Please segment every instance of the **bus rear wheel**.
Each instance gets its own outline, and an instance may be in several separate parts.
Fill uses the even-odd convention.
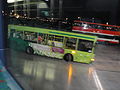
[[[27,47],[26,49],[26,53],[29,54],[33,54],[34,52],[33,48],[31,47]]]
[[[73,61],[73,55],[71,54],[65,54],[64,56],[64,60],[69,61]]]

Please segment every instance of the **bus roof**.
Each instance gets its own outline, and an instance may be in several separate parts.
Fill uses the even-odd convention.
[[[80,34],[68,32],[55,30],[48,29],[33,27],[23,26],[13,25],[9,25],[8,28],[10,29],[14,29],[18,31],[23,31],[36,32],[48,34],[51,34],[56,35],[69,37],[74,38],[78,38],[87,40],[96,41],[97,37],[96,36],[92,36],[88,35]]]
[[[73,21],[76,22],[81,22],[91,24],[100,25],[105,26],[116,27],[120,28],[120,26],[112,25],[105,24],[95,23],[83,21],[77,20]]]

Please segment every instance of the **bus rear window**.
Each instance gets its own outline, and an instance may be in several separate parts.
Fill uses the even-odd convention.
[[[92,52],[93,45],[93,41],[83,40],[79,39],[78,45],[78,49],[79,51]]]

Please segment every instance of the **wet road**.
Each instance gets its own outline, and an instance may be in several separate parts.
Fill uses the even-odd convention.
[[[9,68],[25,90],[120,90],[120,65],[120,46],[101,45],[97,45],[95,53],[96,53],[96,58],[95,56],[96,61],[90,64],[84,64],[72,62],[67,62],[63,60],[56,59],[45,57],[34,55],[29,55],[25,53],[21,52],[15,52],[11,51],[11,57],[9,57],[10,60],[8,64],[10,66]]]

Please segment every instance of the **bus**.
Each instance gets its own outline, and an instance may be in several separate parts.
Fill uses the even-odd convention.
[[[111,25],[96,23],[87,22],[83,21],[75,20],[73,24],[72,31],[84,33],[92,35],[97,35],[98,36],[98,40],[96,41],[100,42],[98,41],[102,42],[109,43],[119,44],[120,42],[120,26]]]
[[[85,35],[83,34],[79,34],[68,32],[61,31],[55,30],[46,29],[34,27],[25,26],[15,25],[9,25],[8,28],[9,32],[8,34],[10,46],[11,49],[16,50],[20,50],[24,51],[29,54],[36,54],[51,57],[61,59],[63,59],[67,61],[74,61],[84,63],[89,63],[93,61],[94,61],[94,51],[95,45],[97,38],[96,36]]]

